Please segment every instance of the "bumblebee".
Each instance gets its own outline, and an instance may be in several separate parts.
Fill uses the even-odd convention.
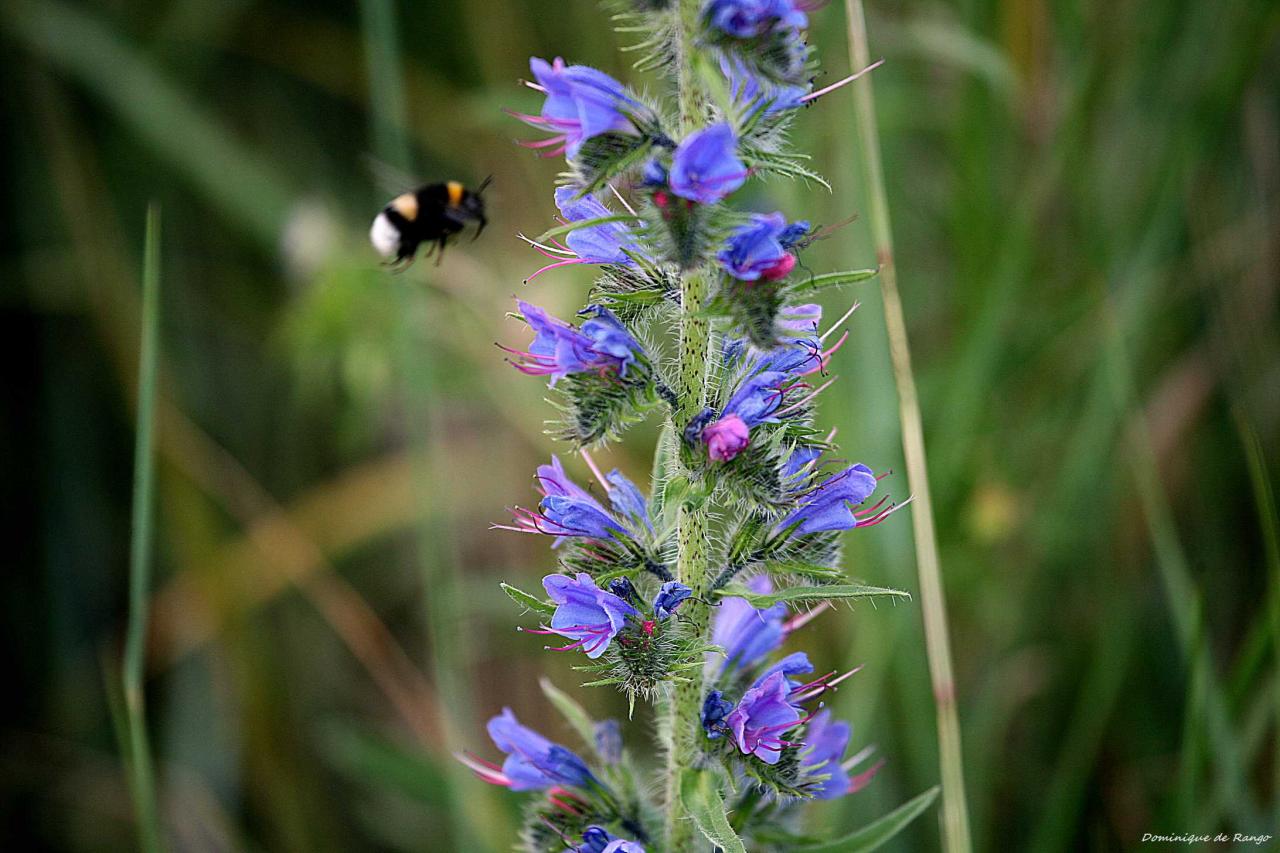
[[[373,221],[370,232],[370,239],[374,247],[390,265],[403,269],[411,264],[420,245],[428,242],[427,254],[436,249],[438,263],[449,240],[472,222],[477,222],[476,239],[487,225],[482,194],[492,179],[487,177],[474,192],[456,181],[428,184],[398,196],[386,205]]]

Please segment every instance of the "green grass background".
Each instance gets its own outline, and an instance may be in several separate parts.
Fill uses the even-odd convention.
[[[542,386],[506,367],[492,342],[523,343],[525,332],[505,315],[516,292],[564,312],[582,303],[588,272],[558,271],[523,286],[538,259],[514,237],[548,227],[556,166],[512,145],[525,131],[500,110],[538,104],[518,83],[530,54],[588,63],[634,81],[604,12],[591,0],[318,4],[296,0],[7,0],[1,7],[0,326],[6,333],[2,500],[8,522],[0,631],[15,691],[0,710],[0,822],[7,849],[124,850],[136,843],[123,761],[114,735],[126,611],[144,221],[149,200],[163,207],[155,552],[147,689],[162,821],[175,850],[503,850],[510,844],[519,797],[482,785],[448,758],[458,748],[494,757],[481,725],[503,706],[571,743],[536,685],[540,673],[571,689],[569,661],[513,630],[516,614],[497,582],[531,586],[554,564],[544,542],[486,529],[512,503],[532,500],[532,468],[555,448],[542,431]],[[872,53],[888,60],[874,75],[902,288],[921,391],[949,609],[975,846],[982,850],[1133,849],[1144,832],[1280,833],[1280,570],[1274,497],[1280,440],[1280,6],[1266,0],[896,1],[869,4]],[[889,763],[868,791],[812,808],[814,826],[848,830],[937,783],[935,728],[918,601],[828,613],[798,638],[820,666],[866,665],[832,701]],[[824,223],[862,216],[803,258],[815,272],[873,265],[850,93],[827,97],[796,120],[796,139],[835,190],[771,182],[743,194],[743,202]],[[894,472],[889,489],[905,494],[894,390],[875,283],[830,298],[833,315],[860,299],[822,409],[848,457]],[[494,177],[488,233],[394,279],[380,271],[363,235],[372,215],[399,186],[372,158],[427,180]],[[848,572],[871,583],[917,589],[908,520],[849,535]],[[849,71],[841,3],[812,15],[828,82]],[[650,424],[601,458],[641,479],[646,474],[656,432]],[[894,843],[900,851],[937,848],[937,820],[927,815]],[[616,695],[575,691],[595,715],[626,714]],[[639,711],[628,743],[645,755],[652,719]]]

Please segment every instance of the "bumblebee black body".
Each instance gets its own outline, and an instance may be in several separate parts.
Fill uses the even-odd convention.
[[[472,222],[477,224],[475,237],[479,236],[487,223],[482,193],[490,179],[486,179],[474,192],[456,181],[428,184],[398,196],[386,205],[374,220],[369,236],[375,248],[391,265],[404,268],[410,265],[422,243],[428,244],[427,254],[436,249],[438,263],[449,240]]]

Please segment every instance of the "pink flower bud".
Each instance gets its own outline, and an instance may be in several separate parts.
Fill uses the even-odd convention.
[[[761,271],[760,274],[760,279],[771,281],[783,279],[791,272],[796,263],[796,257],[790,253],[786,253],[773,265]]]
[[[730,414],[709,425],[703,430],[702,439],[707,444],[709,457],[715,461],[730,461],[749,445],[749,429],[745,422],[737,414]]]

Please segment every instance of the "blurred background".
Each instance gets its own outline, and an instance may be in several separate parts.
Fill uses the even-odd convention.
[[[156,560],[147,689],[164,818],[178,850],[508,850],[521,797],[478,782],[449,758],[456,749],[496,758],[481,725],[504,705],[556,738],[574,742],[536,686],[543,673],[599,716],[626,716],[609,690],[580,691],[569,661],[513,630],[517,613],[498,581],[531,588],[555,564],[545,542],[487,529],[513,503],[533,500],[532,469],[557,448],[543,432],[543,386],[507,367],[493,343],[524,344],[528,334],[505,314],[517,292],[565,313],[582,303],[590,273],[563,269],[522,285],[540,259],[515,238],[549,226],[557,165],[513,146],[527,132],[500,110],[537,108],[538,96],[517,86],[531,54],[591,64],[634,82],[606,13],[592,0],[302,2],[298,0],[7,0],[0,8],[3,125],[0,326],[6,339],[3,503],[9,531],[0,631],[15,691],[0,709],[0,812],[6,849],[119,850],[134,846],[132,815],[115,734],[125,616],[143,228],[147,202],[162,206],[163,239]],[[979,850],[1123,849],[1147,832],[1280,831],[1280,574],[1274,494],[1280,445],[1280,10],[1273,1],[896,0],[869,4],[871,53],[888,61],[874,76],[901,281],[923,406],[950,618],[974,837]],[[827,614],[801,638],[820,668],[865,664],[833,702],[889,763],[865,793],[812,807],[814,827],[852,829],[938,782],[935,726],[918,599]],[[825,223],[862,215],[803,259],[816,272],[874,265],[850,92],[838,92],[797,118],[796,139],[835,190],[773,182],[741,194],[743,203]],[[821,410],[849,457],[888,470],[895,495],[907,493],[879,294],[874,281],[834,295],[829,312],[862,300]],[[395,278],[381,271],[364,235],[372,216],[401,186],[374,159],[426,180],[493,178],[489,232]],[[918,591],[908,518],[849,536],[848,572],[871,583]],[[811,16],[828,83],[849,72],[843,6],[836,2]],[[596,458],[644,479],[656,434],[651,424]],[[898,850],[936,849],[939,827],[930,814],[895,842]],[[628,743],[646,756],[651,716],[638,710]]]

